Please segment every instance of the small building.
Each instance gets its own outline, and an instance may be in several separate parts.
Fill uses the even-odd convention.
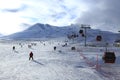
[[[116,40],[113,45],[116,47],[120,47],[120,40]]]

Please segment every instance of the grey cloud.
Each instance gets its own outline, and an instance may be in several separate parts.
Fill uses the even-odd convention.
[[[27,5],[23,5],[25,4],[21,5],[21,7],[19,8],[12,9],[6,8],[8,9],[2,9],[3,12],[9,12],[14,13],[22,11],[26,9],[27,7]]]
[[[116,32],[116,31],[120,30],[120,9],[119,11],[120,5],[119,6],[120,0],[113,0],[115,1],[111,0],[101,0],[100,2],[95,5],[93,3],[93,6],[90,11],[84,12],[82,16],[83,17],[80,17],[77,21],[77,23],[81,23],[90,24],[93,26],[98,25],[95,27],[99,28],[112,31]],[[97,6],[100,5],[102,6]]]
[[[53,17],[57,19],[63,18],[66,14],[65,12],[60,12],[62,13],[59,13],[51,15]]]
[[[32,25],[27,23],[26,23],[22,23],[20,24],[21,28],[25,29],[29,27],[30,26]]]
[[[1,11],[8,12],[13,12],[13,13],[21,11],[18,9],[5,9]]]

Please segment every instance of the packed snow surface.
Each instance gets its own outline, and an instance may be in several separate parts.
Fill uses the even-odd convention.
[[[0,41],[0,80],[120,80],[120,56],[119,51],[120,53],[120,48],[110,47],[109,49],[116,52],[117,59],[115,64],[107,64],[103,63],[102,58],[102,56],[104,52],[104,47],[83,47],[85,46],[78,43],[66,42],[63,40],[58,39],[60,40],[54,39],[56,40],[38,41]],[[29,60],[29,53],[32,51],[34,55],[34,60]],[[76,50],[71,50],[71,46],[72,47],[75,46]],[[15,46],[15,50],[12,50],[12,47]],[[31,45],[31,48],[28,48],[28,45]],[[56,46],[56,50],[53,49],[54,46]],[[65,42],[66,43],[68,44],[64,46]],[[98,63],[97,60],[97,56],[98,58]]]

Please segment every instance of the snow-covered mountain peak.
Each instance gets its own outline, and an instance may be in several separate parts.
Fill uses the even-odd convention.
[[[26,31],[33,30],[33,31],[36,30],[40,30],[38,31],[42,30],[41,31],[46,29],[46,25],[39,23],[37,23],[35,24],[26,30]]]
[[[81,36],[79,32],[79,30],[82,28],[78,25],[74,25],[59,27],[61,26],[57,27],[59,26],[54,26],[47,24],[35,23],[37,24],[35,24],[27,29],[21,32],[10,35],[4,38],[17,39],[32,39],[30,38],[34,39],[38,38],[36,39],[45,38],[58,38],[63,37],[67,38],[69,36],[67,35],[76,34],[78,35],[78,40],[84,41],[84,37]],[[104,41],[109,41],[107,42],[111,41],[111,42],[115,41],[118,35],[118,34],[106,31],[102,31],[98,29],[87,29],[87,41],[94,41],[96,40],[96,36],[99,35],[101,35],[102,36]],[[82,30],[84,30],[83,28]]]

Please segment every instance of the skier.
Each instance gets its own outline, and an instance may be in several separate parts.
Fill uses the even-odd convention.
[[[15,46],[13,46],[13,50],[15,50]]]
[[[54,46],[54,50],[56,50],[56,46]]]
[[[29,60],[32,58],[33,61],[33,52],[31,51],[29,55]]]

